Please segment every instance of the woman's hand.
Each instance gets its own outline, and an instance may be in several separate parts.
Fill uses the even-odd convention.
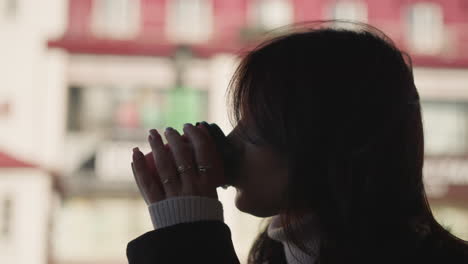
[[[180,135],[176,130],[169,128],[166,129],[165,134],[168,144],[165,146],[160,135],[155,129],[151,129],[148,138],[152,150],[154,165],[156,169],[156,173],[152,172],[146,162],[144,154],[135,147],[133,155],[133,166],[135,179],[141,194],[148,205],[165,199],[170,197],[183,196],[203,196],[218,199],[216,188],[224,183],[224,171],[223,164],[214,142],[207,129],[201,124],[196,127],[190,124],[185,124],[183,130],[185,135]],[[204,170],[203,167],[209,167]],[[198,166],[201,166],[200,171]],[[180,173],[177,171],[181,169]]]

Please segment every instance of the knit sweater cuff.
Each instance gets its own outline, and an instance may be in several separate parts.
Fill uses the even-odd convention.
[[[219,220],[224,222],[222,203],[217,199],[199,196],[179,196],[177,197],[173,197],[153,203],[148,206],[154,229],[162,228],[181,223],[209,220]]]

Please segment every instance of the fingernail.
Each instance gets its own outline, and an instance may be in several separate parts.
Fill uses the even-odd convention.
[[[149,132],[152,137],[152,138],[156,138],[160,136],[156,129],[151,129]]]
[[[194,126],[190,123],[186,123],[185,125],[184,123],[184,128],[192,127]]]
[[[171,132],[175,130],[171,127],[167,127],[165,131],[165,133]]]
[[[141,153],[138,147],[134,147],[136,148],[133,148],[133,157],[138,160],[142,157],[143,154]]]

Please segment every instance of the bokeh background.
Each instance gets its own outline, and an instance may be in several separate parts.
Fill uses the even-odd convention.
[[[367,22],[381,29],[413,57],[415,79],[422,101],[426,154],[424,176],[431,205],[438,220],[456,235],[468,241],[468,0],[167,0],[0,0],[0,264],[116,264],[127,263],[125,249],[129,241],[152,229],[148,211],[135,185],[130,166],[132,147],[137,146],[146,153],[151,151],[145,139],[149,129],[172,126],[181,131],[183,123],[204,120],[217,123],[227,134],[232,128],[227,118],[225,94],[228,83],[238,61],[237,55],[246,47],[257,42],[267,31],[287,24],[309,20],[336,18]],[[226,223],[230,226],[236,250],[242,263],[262,223],[261,219],[238,211],[233,204],[236,189],[218,190],[225,212]]]

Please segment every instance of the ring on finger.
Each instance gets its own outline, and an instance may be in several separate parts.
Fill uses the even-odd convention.
[[[177,170],[179,174],[180,175],[189,170],[193,168],[191,166],[187,166],[181,165],[177,167]]]
[[[211,166],[199,165],[198,166],[198,170],[201,172],[206,172],[209,168],[210,170]]]

